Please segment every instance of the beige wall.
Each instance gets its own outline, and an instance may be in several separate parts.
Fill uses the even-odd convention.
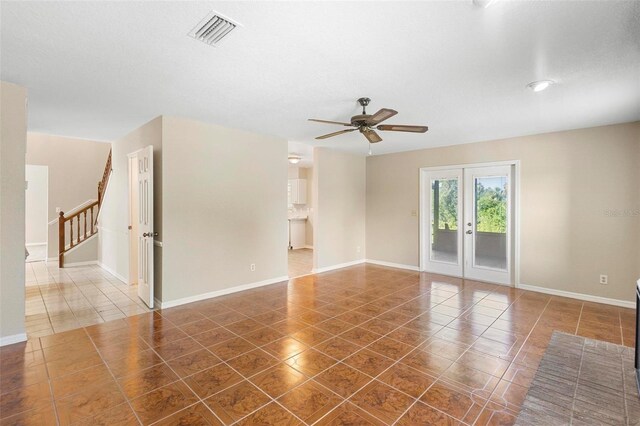
[[[25,220],[25,240],[27,245],[31,244],[38,245],[47,243],[48,235],[48,178],[48,166],[43,166],[27,165],[25,172],[27,184],[25,204],[25,211],[26,215]]]
[[[0,345],[12,343],[26,339],[24,322],[25,308],[25,280],[24,257],[25,231],[25,163],[27,112],[26,102],[27,98],[26,89],[10,83],[0,82],[0,254]]]
[[[65,137],[29,132],[27,136],[27,148],[26,163],[30,165],[49,166],[49,198],[47,216],[49,222],[56,220],[58,216],[56,212],[57,207],[61,208],[63,212],[67,212],[89,200],[97,200],[97,184],[101,180],[111,144],[89,140]],[[58,227],[57,222],[48,226],[48,258],[57,260],[58,250]],[[96,250],[85,247],[82,251],[83,255],[77,261],[97,260]]]
[[[300,169],[297,165],[293,165],[289,164],[288,167],[288,179],[294,179],[303,178],[300,174]]]
[[[367,258],[414,266],[419,266],[419,217],[411,217],[411,210],[419,210],[419,169],[423,167],[511,160],[521,160],[520,204],[521,220],[521,283],[531,285],[622,300],[632,300],[634,284],[640,272],[638,265],[640,254],[640,216],[636,212],[640,205],[640,162],[640,122],[632,123],[408,152],[367,157]],[[598,283],[600,273],[609,275],[609,285],[603,286]]]
[[[313,247],[314,241],[314,220],[315,222],[313,203],[313,168],[304,168],[305,172],[307,187],[307,205],[308,215],[307,220],[305,224],[305,238],[307,246]]]
[[[313,201],[315,216],[314,257],[314,268],[320,270],[333,266],[365,259],[365,210],[366,166],[365,157],[323,148],[314,148],[313,195]]]
[[[163,303],[186,297],[193,297],[234,287],[287,276],[287,141],[275,138],[174,117],[163,117],[164,228]],[[256,271],[250,271],[251,263],[256,264]]]
[[[128,154],[152,144],[154,152],[154,230],[160,234],[154,240],[163,242],[162,205],[162,176],[163,172],[162,153],[162,117],[158,117],[112,143],[112,166],[113,170],[104,199],[98,223],[99,229],[99,235],[98,256],[100,264],[124,281],[128,281],[129,269],[129,197]],[[161,297],[162,285],[162,247],[154,246],[155,267],[154,272],[155,283],[154,290],[156,297]]]

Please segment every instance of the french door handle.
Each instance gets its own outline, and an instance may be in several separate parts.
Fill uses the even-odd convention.
[[[467,229],[466,234],[472,234],[472,230],[468,230]]]

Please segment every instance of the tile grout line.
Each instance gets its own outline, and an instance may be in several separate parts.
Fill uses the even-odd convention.
[[[350,400],[353,395],[355,395],[362,390],[362,389],[375,381],[379,381],[378,378],[383,374],[398,364],[403,360],[413,353],[417,350],[424,350],[420,348],[434,337],[437,332],[436,332],[419,345],[414,347],[413,349],[403,356],[401,357],[386,369],[376,375],[373,379],[353,393],[346,401],[357,406]],[[433,385],[435,383],[440,380],[446,371],[447,371],[450,366],[443,371],[437,376],[435,381],[424,390],[418,398],[414,398],[413,396],[407,394],[401,390],[396,388],[392,386],[392,389],[396,390],[406,395],[415,400],[396,420],[393,424],[397,423],[417,402],[424,396]],[[461,292],[457,292],[446,299],[438,303],[428,311],[426,311],[412,318],[408,321],[398,326],[397,327],[373,342],[354,353],[355,354],[368,347],[372,344],[386,337],[392,340],[396,340],[387,336],[387,335],[411,322],[426,313],[432,311],[436,307],[449,300],[456,296],[455,295]],[[453,317],[452,321],[451,321],[446,325],[442,325],[441,330],[456,319],[458,319],[467,313],[473,306],[477,305],[480,301],[485,299],[489,295],[487,295],[481,299],[465,310],[457,317]],[[410,300],[392,309],[386,311],[373,318],[377,318],[382,315],[383,315],[387,312],[394,310],[400,306],[401,306],[423,296],[423,295],[432,293],[429,291],[417,296]],[[468,347],[457,359],[453,361],[452,365],[465,353],[470,349]],[[440,412],[442,412],[436,408],[429,405],[430,407],[435,409]],[[335,408],[328,413],[325,414],[325,416],[336,409]],[[515,299],[509,306],[510,307],[515,301]],[[494,324],[497,318],[491,323]],[[508,307],[502,312],[506,311]],[[465,415],[469,412],[467,411]],[[443,314],[447,316],[449,315]],[[348,366],[348,364],[344,364]],[[384,384],[384,382],[380,382]]]
[[[584,307],[584,303],[585,302],[581,303],[580,313],[578,319],[575,330],[574,335],[579,335],[577,334],[579,329],[582,316],[582,314]]]
[[[396,310],[402,306],[410,303],[428,294],[431,294],[433,290],[442,289],[446,291],[444,288],[446,284],[439,286],[435,285],[427,292],[421,293],[406,300],[399,304],[395,304],[392,300],[390,304],[384,304],[384,310],[371,317],[367,314],[364,315],[368,317],[366,321],[356,324],[348,323],[350,327],[344,330],[340,331],[340,334],[336,334],[327,330],[317,327],[321,323],[334,319],[348,312],[355,312],[360,313],[362,312],[357,310],[360,309],[364,306],[372,304],[382,299],[392,299],[394,296],[401,297],[405,294],[412,294],[409,290],[416,283],[408,283],[411,280],[403,278],[397,280],[404,283],[401,289],[391,291],[390,287],[385,287],[381,293],[375,294],[375,298],[370,300],[360,297],[365,294],[365,289],[362,287],[358,287],[357,293],[344,297],[337,298],[327,296],[338,291],[335,289],[335,285],[331,280],[329,283],[334,292],[330,292],[326,293],[328,300],[318,299],[325,304],[317,308],[309,308],[307,303],[295,304],[299,309],[297,314],[291,318],[304,324],[305,327],[293,333],[284,334],[281,338],[287,337],[298,340],[308,347],[303,351],[301,353],[312,349],[332,358],[339,364],[348,365],[344,361],[351,356],[363,351],[363,349],[372,350],[370,346],[383,339],[387,339],[402,343],[404,343],[391,337],[390,334],[405,326],[410,322],[423,315],[427,312],[432,311],[439,306],[450,307],[456,309],[455,306],[444,304],[448,301],[454,299],[458,295],[462,295],[466,290],[460,287],[457,292],[451,292],[452,294],[444,299],[439,301],[432,306],[430,305],[430,309],[414,316],[408,316],[409,319],[405,322],[398,323],[396,322],[389,322],[381,318],[379,318],[391,312],[395,311],[396,313],[404,315],[404,314]],[[345,339],[344,337],[340,337],[349,331],[360,327],[364,324],[375,319],[387,323],[391,326],[395,326],[391,330],[381,335],[376,339],[367,343],[363,347],[361,342],[357,343],[354,341],[346,339],[350,344],[358,347],[358,350],[341,360],[339,360],[316,349],[316,347],[332,339],[339,337]],[[384,373],[398,364],[412,354],[416,353],[416,349],[423,350],[425,344],[436,339],[456,344],[462,344],[462,342],[454,342],[435,335],[442,330],[448,327],[451,322],[457,319],[464,319],[464,316],[471,312],[475,306],[483,306],[479,303],[484,300],[493,300],[487,298],[493,294],[504,294],[496,290],[495,286],[491,286],[493,287],[490,292],[467,307],[460,308],[461,311],[459,315],[455,317],[445,325],[438,324],[439,330],[434,333],[429,335],[429,337],[416,346],[415,346],[407,353],[396,360],[389,358],[384,354],[380,354],[374,350],[374,352],[386,359],[390,359],[394,361],[390,366],[380,372],[360,388],[354,392],[346,399],[342,399],[340,404],[337,406],[347,403],[357,407],[358,406],[350,399],[365,387],[374,382],[384,383],[379,379]],[[293,336],[298,332],[309,328],[314,328],[322,331],[330,335],[327,339],[321,340],[318,342],[313,342],[309,344]],[[333,305],[338,306],[345,306],[343,305],[337,305],[341,301],[345,301],[347,300],[351,300],[359,305],[338,314],[328,314],[316,310],[322,308],[322,306],[329,306]],[[235,309],[240,305],[234,304],[235,308],[223,304],[224,308],[242,315],[245,318],[234,322],[243,321],[247,319],[251,319],[257,322],[261,327],[273,328],[274,323],[269,324],[258,321],[244,314],[247,310],[239,311]],[[550,298],[536,320],[523,342],[523,345],[519,347],[516,356],[522,352],[524,345],[532,334],[535,328],[541,319],[552,299]],[[328,317],[325,320],[319,321],[308,322],[298,319],[309,312],[315,312]],[[321,383],[315,381],[315,379],[320,373],[313,376],[308,376],[305,374],[306,379],[302,383],[286,392],[277,398],[280,398],[284,395],[313,380],[316,383],[324,389],[328,389],[330,392],[334,393],[333,391],[325,386]],[[253,332],[251,332],[240,335],[228,329],[223,325],[216,322],[209,317],[205,315],[200,311],[196,311],[205,318],[206,318],[225,330],[229,331],[236,338],[240,338],[244,340],[248,340],[247,336]],[[246,377],[229,365],[227,361],[220,359],[220,363],[226,365],[250,383],[249,378],[253,377],[261,373],[261,372]],[[269,308],[263,313],[278,312],[292,303],[288,302],[283,306],[276,308],[270,305],[263,305]],[[502,314],[493,320],[492,325],[517,301],[523,296],[520,293],[516,298],[507,308],[502,309]],[[300,354],[294,354],[282,360],[278,357],[278,361],[276,365],[283,364],[289,365],[285,362]],[[274,398],[269,397],[271,401],[275,402],[285,410],[290,413],[296,418],[299,418]],[[251,341],[249,341],[255,349],[259,349],[263,352],[266,351],[262,348],[268,344],[259,346]],[[472,349],[467,348],[457,357],[456,362],[466,353]],[[194,391],[194,394],[198,397],[199,401],[184,408],[176,412],[179,412],[200,402],[205,402],[197,396]],[[191,322],[179,326],[175,324],[176,328],[184,332],[182,327],[191,323]],[[209,349],[199,342],[196,341],[199,346],[212,353]],[[422,395],[424,395],[433,384],[433,383],[416,399],[417,402]],[[577,327],[579,326],[584,305],[582,305]],[[435,379],[438,381],[448,369],[446,369]],[[194,339],[190,333],[186,333],[186,338]],[[125,317],[125,319],[134,317],[145,314],[137,314],[135,315]],[[336,407],[327,413],[322,418],[334,411],[338,407]],[[179,379],[175,381],[185,381],[180,376],[176,374]],[[490,325],[484,328],[483,333],[492,326]],[[475,336],[474,342],[475,341],[484,334],[480,334],[479,336]],[[406,395],[408,395],[392,386],[390,387]],[[165,359],[160,357],[167,366],[169,365]],[[149,347],[155,354],[156,350],[152,347]],[[509,361],[510,366],[514,364],[513,360]],[[361,371],[364,374],[368,377],[372,377],[370,375]],[[491,306],[485,306],[492,309],[498,309]],[[620,328],[622,332],[621,320],[619,320]],[[396,422],[405,414],[403,412]],[[302,291],[296,294],[302,295],[304,292]],[[282,321],[288,320],[290,318],[286,317]],[[175,375],[175,371],[169,366],[171,370]],[[411,329],[413,331],[420,333],[420,331]],[[449,316],[436,311],[438,313],[442,315]],[[189,386],[185,384],[191,391],[193,391]],[[238,384],[224,388],[227,389]],[[348,308],[355,305],[347,305]],[[469,346],[465,342],[463,346]],[[233,358],[234,359],[243,354],[241,354]],[[488,402],[482,407],[485,408]],[[237,421],[243,420],[246,416],[239,420]],[[115,289],[122,292],[119,288]],[[160,310],[157,314],[161,315]],[[263,393],[262,389],[257,388]],[[143,341],[148,345],[148,344],[144,339]],[[288,298],[284,298],[285,302]],[[226,326],[233,324],[232,322]],[[265,371],[272,367],[268,367]],[[360,371],[357,367],[356,371]],[[457,383],[454,379],[453,383]],[[223,392],[224,389],[218,392]],[[483,354],[485,352],[478,352]],[[136,336],[140,337],[137,333]],[[500,376],[503,377],[504,373]],[[415,405],[415,401],[412,405]],[[247,415],[248,417],[251,413]]]
[[[548,307],[552,299],[551,295],[547,301],[547,302],[529,331],[520,348],[519,348],[512,361],[510,361],[510,368],[515,362],[515,360],[522,350],[527,341]],[[481,409],[480,413],[485,410],[489,402],[490,398],[493,394],[493,390],[492,393],[489,397],[486,402]],[[521,294],[516,300],[520,299],[523,295]],[[501,381],[504,376],[504,372],[500,379]],[[477,422],[477,418],[474,422]]]
[[[101,360],[109,372],[113,379],[121,394],[130,408],[139,424],[139,425],[143,425],[143,423],[140,419],[137,413],[133,408],[130,401],[109,365],[103,357],[101,352],[93,340],[92,336],[87,332],[86,327],[82,327],[85,333],[91,342],[99,356]],[[83,419],[85,420],[93,416],[90,416]],[[114,408],[118,405],[114,406],[109,408]]]

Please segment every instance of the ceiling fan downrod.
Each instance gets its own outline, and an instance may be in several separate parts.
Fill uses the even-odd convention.
[[[362,115],[366,115],[366,107],[370,102],[371,101],[370,98],[364,97],[360,98],[359,97],[358,101],[362,107],[363,108]]]

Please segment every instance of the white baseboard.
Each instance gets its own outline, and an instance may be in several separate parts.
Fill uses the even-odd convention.
[[[581,293],[577,293],[554,289],[524,284],[520,284],[516,287],[519,289],[526,290],[570,298],[586,301],[606,304],[628,308],[635,308],[635,302],[609,298]]]
[[[70,263],[66,262],[64,264],[65,267],[74,267],[92,265],[96,265],[98,264],[97,260],[91,260],[93,261],[74,262]]]
[[[365,259],[366,263],[369,263],[377,265],[389,267],[414,271],[418,271],[420,270],[418,266],[408,265],[389,262],[370,259]]]
[[[109,267],[98,261],[97,260],[96,264],[109,273],[117,278],[124,283],[128,285],[128,280],[124,277],[119,274],[114,270]]]
[[[28,247],[45,246],[47,245],[47,242],[42,242],[40,243],[26,243],[25,246]]]
[[[203,300],[217,297],[238,292],[251,289],[269,285],[289,280],[290,279],[286,276],[274,278],[247,284],[240,285],[224,289],[188,297],[173,300],[164,302],[155,299],[155,303],[157,303],[160,308],[165,309],[190,303]]]
[[[27,336],[26,333],[19,333],[21,334],[9,335],[11,336],[0,337],[0,347],[3,346],[18,343],[23,342],[27,340]]]
[[[326,267],[313,269],[311,273],[316,274],[330,271],[343,268],[365,263],[365,259],[362,259],[350,262],[349,262],[333,265]]]

